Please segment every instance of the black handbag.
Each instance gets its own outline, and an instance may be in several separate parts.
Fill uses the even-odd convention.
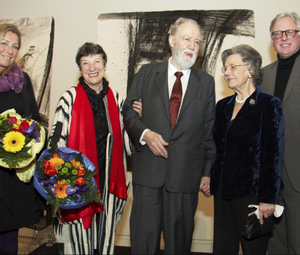
[[[253,215],[248,216],[246,221],[245,224],[243,232],[242,230],[242,235],[245,239],[249,240],[257,238],[264,235],[268,234],[273,231],[274,227],[274,222],[273,217],[264,218],[264,223],[261,225],[258,218],[257,218],[256,214],[251,214]]]

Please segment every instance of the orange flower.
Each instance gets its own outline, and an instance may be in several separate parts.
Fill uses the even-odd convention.
[[[71,160],[70,161],[70,162],[75,169],[83,169],[83,165],[78,161],[76,161],[73,159]]]
[[[65,163],[64,162],[61,158],[53,157],[49,160],[47,161],[51,163],[51,166],[52,164],[55,168],[57,165],[61,165]]]
[[[54,184],[54,186],[56,189],[56,193],[55,197],[63,199],[67,197],[68,196],[66,192],[65,193],[66,188],[70,186],[71,185],[66,185],[65,182],[65,180],[61,180],[63,181],[58,181],[58,183],[56,184]]]

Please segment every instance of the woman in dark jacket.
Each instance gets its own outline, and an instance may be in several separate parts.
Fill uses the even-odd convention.
[[[214,131],[214,138],[217,149],[217,154],[211,177],[211,192],[214,196],[214,243],[213,248],[214,254],[238,254],[240,242],[244,254],[266,254],[268,234],[252,240],[247,240],[242,237],[242,230],[248,214],[256,210],[247,206],[251,204],[259,205],[259,220],[262,225],[264,219],[272,216],[279,199],[279,193],[281,186],[281,175],[284,145],[284,122],[280,100],[270,95],[261,92],[257,84],[262,80],[261,62],[261,55],[254,49],[247,45],[239,45],[231,49],[225,50],[222,55],[224,77],[229,87],[236,93],[219,101],[216,107],[216,117]]]
[[[34,188],[32,182],[26,183],[19,180],[14,170],[0,167],[0,254],[17,254],[18,248],[18,229],[38,222],[43,215],[44,203]],[[0,47],[0,113],[10,109],[14,108],[19,115],[24,116],[32,116],[33,119],[38,120],[40,119],[37,106],[35,99],[31,82],[29,76],[25,73],[23,73],[21,69],[15,62],[21,43],[21,34],[17,27],[11,24],[0,24],[0,38],[1,42]]]

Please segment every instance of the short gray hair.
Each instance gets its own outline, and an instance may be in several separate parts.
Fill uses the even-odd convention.
[[[262,80],[263,76],[262,67],[261,69],[262,62],[262,58],[258,51],[257,51],[252,47],[248,45],[244,44],[242,44],[226,50],[222,52],[221,59],[222,57],[223,67],[225,63],[227,58],[231,55],[237,54],[241,56],[243,63],[250,66],[251,67],[247,69],[252,72],[252,77],[255,84],[259,84]]]
[[[272,32],[275,23],[280,19],[286,17],[290,17],[295,23],[298,27],[300,30],[300,19],[298,14],[294,12],[285,12],[281,13],[276,15],[276,16],[271,22],[269,30],[272,35],[273,30]]]
[[[201,34],[202,34],[202,30],[201,26],[197,23],[198,22],[192,19],[181,17],[179,18],[172,24],[171,24],[170,28],[168,32],[169,35],[173,35],[173,37],[176,33],[180,25],[184,24],[185,23],[191,23],[195,25],[199,28]]]

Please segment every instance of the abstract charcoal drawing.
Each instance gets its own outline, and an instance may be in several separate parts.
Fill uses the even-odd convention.
[[[38,107],[44,123],[48,126],[49,118],[50,88],[51,86],[51,67],[53,51],[54,31],[54,19],[51,17],[43,17],[41,18],[31,18],[9,19],[0,19],[0,23],[12,23],[18,27],[22,35],[22,39],[18,62],[22,69],[24,71],[29,74],[32,82]]]
[[[114,73],[117,69],[119,75],[111,75],[109,78],[110,81],[117,79],[114,83],[122,83],[128,90],[135,75],[141,65],[149,62],[164,61],[168,60],[170,53],[170,49],[168,43],[168,30],[170,26],[177,18],[182,17],[192,18],[200,24],[203,30],[203,40],[201,53],[195,65],[200,68],[215,76],[216,74],[217,61],[220,61],[220,53],[226,48],[232,47],[235,44],[244,43],[253,44],[255,35],[254,22],[254,14],[252,10],[192,10],[188,11],[141,12],[100,14],[98,17],[98,43],[102,45],[108,54],[109,62],[112,66],[108,70]],[[126,91],[121,95],[125,97]],[[116,36],[110,36],[115,32]],[[126,85],[124,85],[124,79],[126,79]],[[117,48],[124,48],[121,50]]]

